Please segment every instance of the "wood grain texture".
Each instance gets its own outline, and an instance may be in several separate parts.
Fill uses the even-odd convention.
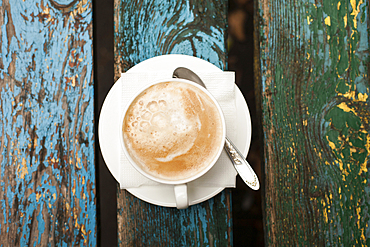
[[[223,0],[196,1],[192,0],[186,1],[169,0],[163,1],[139,0],[135,1],[123,0],[116,0],[114,17],[115,23],[115,79],[119,77],[121,73],[138,63],[155,56],[173,53],[191,55],[207,60],[222,69],[226,68],[225,40],[227,1]],[[185,210],[180,210],[152,205],[134,197],[125,190],[118,190],[118,239],[120,246],[232,246],[231,194],[229,190],[224,191],[212,199],[200,204],[192,206]]]
[[[92,2],[87,0],[52,0],[48,1],[38,0],[5,0],[0,2],[0,193],[0,246],[49,246],[96,245],[94,142],[94,106],[92,56]]]
[[[370,245],[369,210],[370,212],[369,165],[370,144],[369,53],[369,0],[329,0],[321,1],[259,0],[257,14],[259,70],[259,93],[262,105],[265,167],[264,166],[265,192],[264,199],[266,244],[274,246],[363,246]]]
[[[232,242],[231,227],[232,227],[231,210],[230,191],[223,192],[211,199],[201,204],[192,206],[184,210],[163,207],[150,204],[134,197],[125,190],[118,191],[118,241],[120,246],[231,246]]]
[[[206,60],[223,69],[226,69],[225,33],[227,12],[227,2],[224,0],[184,0],[180,1],[176,0],[155,1],[141,0],[130,1],[122,0],[115,0],[115,13],[114,17],[115,25],[115,75],[119,77],[120,73],[126,71],[135,64],[152,57],[165,54],[183,54],[195,56]]]

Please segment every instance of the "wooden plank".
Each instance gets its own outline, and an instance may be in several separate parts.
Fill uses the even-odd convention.
[[[328,0],[322,1],[258,0],[258,16],[259,42],[257,43],[259,60],[259,94],[262,102],[265,169],[264,173],[265,187],[264,203],[265,211],[265,228],[266,244],[274,246],[364,246],[370,244],[369,212],[370,208],[369,174],[368,170],[370,153],[369,60],[369,0]]]
[[[77,1],[73,0],[60,1],[54,0],[47,1],[37,0],[5,0],[0,3],[0,148],[0,203],[1,207],[0,220],[0,246],[47,246],[96,245],[96,224],[94,146],[94,100],[92,50],[92,3],[88,0]]]
[[[126,71],[134,65],[142,61],[155,56],[172,53],[190,55],[204,59],[214,64],[222,69],[226,69],[226,57],[225,38],[227,7],[227,1],[223,0],[213,0],[201,1],[183,0],[179,1],[173,0],[160,1],[138,0],[131,1],[123,0],[115,0],[115,12],[114,16],[115,26],[115,72],[116,78],[119,77],[120,73]]]
[[[119,78],[120,74],[139,62],[158,55],[174,53],[197,56],[211,62],[222,69],[226,68],[225,34],[226,26],[227,0],[191,1],[160,1],[138,0],[134,1],[122,0],[115,0],[115,77]],[[228,246],[232,245],[231,195],[229,190],[224,191],[212,199],[184,210],[180,210],[152,205],[142,201],[136,198],[124,190],[118,190],[118,241],[121,246]]]
[[[103,1],[93,1],[93,21],[94,71],[95,105],[95,113],[100,113],[105,98],[114,83],[113,42],[113,18],[114,0],[105,0]],[[99,147],[96,148],[96,187],[97,209],[97,223],[98,227],[97,242],[97,246],[117,246],[117,203],[116,199],[117,189],[117,183],[105,164]],[[95,114],[96,119],[100,118],[100,114]],[[98,139],[95,144],[99,144]],[[97,138],[101,137],[96,134]]]

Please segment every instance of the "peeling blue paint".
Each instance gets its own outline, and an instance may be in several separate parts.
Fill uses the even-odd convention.
[[[67,10],[60,10],[49,2],[12,0],[4,10],[1,23],[1,59],[4,66],[0,70],[0,140],[0,174],[1,186],[0,195],[3,212],[0,217],[0,238],[10,241],[19,241],[19,243],[9,242],[10,246],[17,244],[24,245],[45,245],[45,234],[54,234],[55,245],[69,245],[75,242],[85,245],[96,246],[94,143],[94,100],[92,72],[92,42],[91,31],[92,13],[91,1],[77,2]],[[70,224],[65,226],[58,225],[57,218]],[[7,233],[19,237],[6,238]],[[7,229],[6,233],[1,229]]]

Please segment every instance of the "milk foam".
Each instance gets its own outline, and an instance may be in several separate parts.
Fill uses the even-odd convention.
[[[222,137],[222,123],[216,107],[211,99],[203,92],[199,89],[189,84],[178,82],[167,83],[158,84],[147,89],[136,98],[130,106],[126,114],[123,125],[124,141],[130,156],[147,172],[162,179],[175,180],[191,177],[201,169],[209,164],[216,154],[214,153],[218,146]]]

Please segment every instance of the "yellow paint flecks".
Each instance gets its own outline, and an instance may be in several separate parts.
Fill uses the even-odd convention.
[[[73,180],[73,184],[72,191],[73,195],[76,195],[76,182],[77,181]]]
[[[308,25],[310,25],[312,21],[312,20],[311,16],[307,16],[307,21]]]
[[[359,175],[363,174],[361,173],[363,172],[367,172],[368,171],[367,166],[367,159],[365,159],[365,160],[360,166],[360,168]]]
[[[349,164],[347,164],[348,170],[344,168],[344,164],[343,164],[342,160],[338,160],[340,168],[342,172],[342,174],[343,172],[345,176],[348,176],[349,174],[350,169]]]
[[[78,228],[79,227],[78,218],[78,214],[76,213],[74,214],[75,224],[75,228]]]
[[[359,207],[356,207],[356,211],[358,220],[357,221],[358,227],[360,230],[361,227],[360,226],[361,212],[361,207],[357,206]]]
[[[358,100],[362,102],[366,102],[368,97],[368,96],[365,92],[364,94],[360,93],[358,95]]]
[[[322,159],[322,153],[321,152],[317,152],[318,156],[319,154],[320,159]]]
[[[339,95],[345,97],[349,99],[351,99],[355,100],[356,92],[353,90],[354,91],[350,91],[344,94],[340,93],[337,94]]]
[[[353,112],[355,115],[356,113],[353,109],[349,108],[347,104],[344,102],[343,102],[340,104],[336,106],[346,112]]]
[[[19,178],[24,179],[26,178],[24,177],[28,174],[27,161],[25,158],[22,158],[22,160],[21,164],[18,164],[17,170],[18,176]]]
[[[341,3],[342,2],[338,2],[337,7],[338,11],[340,9]]]
[[[342,172],[343,170],[343,164],[342,160],[338,160],[339,162],[339,167]]]
[[[308,122],[307,124],[307,120],[303,120],[303,125],[306,126],[307,126]]]
[[[361,228],[361,239],[362,241],[366,241],[366,239],[364,235],[364,228]]]
[[[351,8],[352,6],[352,11],[351,16],[353,16],[353,22],[355,30],[357,27],[357,17],[360,12],[360,8],[359,10],[361,4],[363,4],[363,0],[360,0],[358,3],[358,5],[356,5],[356,0],[350,0]]]
[[[36,192],[36,201],[38,202],[42,195],[40,192]]]
[[[76,168],[81,169],[82,168],[81,163],[81,159],[82,158],[78,157],[76,159]]]
[[[336,147],[334,143],[335,142],[330,141],[327,135],[326,138],[330,147],[334,150],[336,149]]]
[[[81,227],[81,231],[85,236],[86,234],[85,226],[83,224]]]
[[[351,167],[349,163],[347,165],[348,170],[351,172]]]
[[[331,20],[330,16],[327,16],[324,20],[324,21],[327,26],[331,26]]]
[[[328,223],[328,212],[326,206],[325,208],[326,204],[324,200],[322,200],[322,204],[324,208],[323,209],[323,216],[326,223]]]
[[[370,137],[368,134],[366,137],[366,142],[365,147],[368,153],[370,153]],[[367,133],[365,129],[364,131],[366,133]]]
[[[344,25],[344,27],[347,27],[347,15],[343,17]]]

